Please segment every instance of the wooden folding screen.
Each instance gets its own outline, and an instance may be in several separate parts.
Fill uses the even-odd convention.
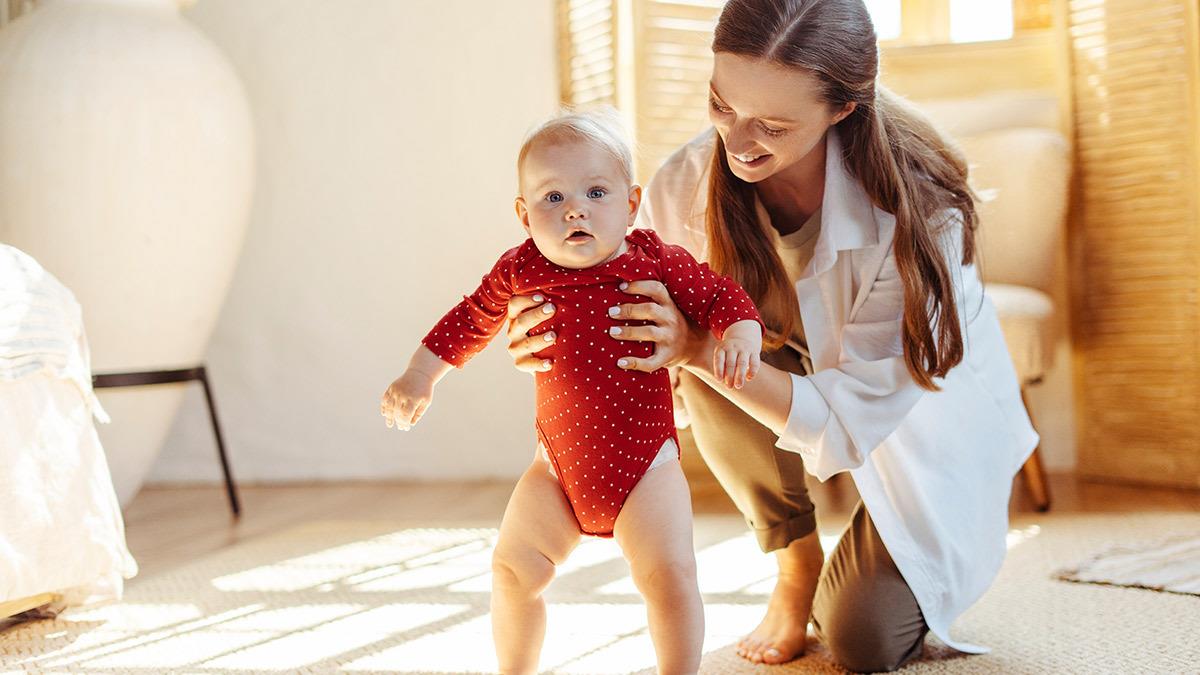
[[[1198,183],[1198,19],[1197,0],[1073,0],[1067,4],[1077,156],[1078,209],[1071,236],[1078,410],[1078,471],[1084,475],[1116,480],[1200,487],[1200,214],[1197,191]]]

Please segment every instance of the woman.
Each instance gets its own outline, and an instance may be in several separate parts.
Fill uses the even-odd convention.
[[[719,387],[710,367],[713,342],[689,328],[659,282],[630,283],[628,292],[642,297],[622,306],[614,318],[647,320],[654,325],[622,330],[614,339],[655,341],[655,354],[624,366],[646,371],[681,365],[677,392],[690,415],[697,446],[760,540],[763,551],[775,551],[780,573],[763,622],[738,644],[738,653],[755,662],[779,663],[803,654],[808,621],[839,663],[855,671],[893,670],[920,653],[927,630],[962,652],[987,650],[951,639],[949,625],[984,593],[1004,560],[1010,481],[1036,444],[991,302],[985,297],[973,263],[976,215],[963,158],[926,122],[876,83],[878,45],[862,0],[730,0],[715,27],[710,102],[712,129],[678,150],[659,170],[647,191],[642,223],[740,282],[755,299],[770,328],[761,372],[738,391]],[[849,471],[862,497],[848,529],[825,564],[803,478],[806,471],[821,480]],[[525,334],[546,316],[530,298],[511,305],[510,350],[521,369],[544,367],[531,355],[545,344]]]

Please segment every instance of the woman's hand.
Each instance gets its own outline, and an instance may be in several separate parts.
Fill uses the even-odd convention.
[[[634,326],[612,326],[609,334],[616,339],[655,342],[655,350],[649,358],[621,357],[616,364],[623,369],[652,372],[664,367],[684,364],[692,358],[697,341],[686,319],[676,306],[662,282],[651,280],[642,280],[621,284],[621,290],[634,295],[640,295],[650,298],[652,302],[622,304],[609,310],[610,318],[649,321],[654,325]]]
[[[517,368],[522,371],[532,373],[551,370],[553,360],[536,358],[533,354],[544,349],[555,341],[556,336],[553,331],[533,336],[528,336],[528,331],[553,316],[555,309],[552,304],[544,304],[545,298],[539,294],[531,296],[513,296],[508,303],[508,331],[509,343],[508,350]]]

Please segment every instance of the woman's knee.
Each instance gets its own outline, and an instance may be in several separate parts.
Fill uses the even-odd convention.
[[[531,596],[539,595],[548,586],[555,576],[555,564],[548,558],[536,550],[521,550],[510,547],[497,547],[492,557],[493,586],[513,591],[518,591]]]
[[[920,653],[920,645],[923,641],[924,630],[917,635],[905,635],[889,622],[886,616],[876,611],[865,610],[863,614],[856,616],[817,617],[821,639],[835,661],[851,672],[887,672],[896,670],[914,656]]]

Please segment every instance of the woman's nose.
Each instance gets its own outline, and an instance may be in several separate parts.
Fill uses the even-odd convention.
[[[730,125],[725,133],[724,139],[726,150],[734,154],[743,154],[758,145],[754,142],[748,124],[735,123]]]

